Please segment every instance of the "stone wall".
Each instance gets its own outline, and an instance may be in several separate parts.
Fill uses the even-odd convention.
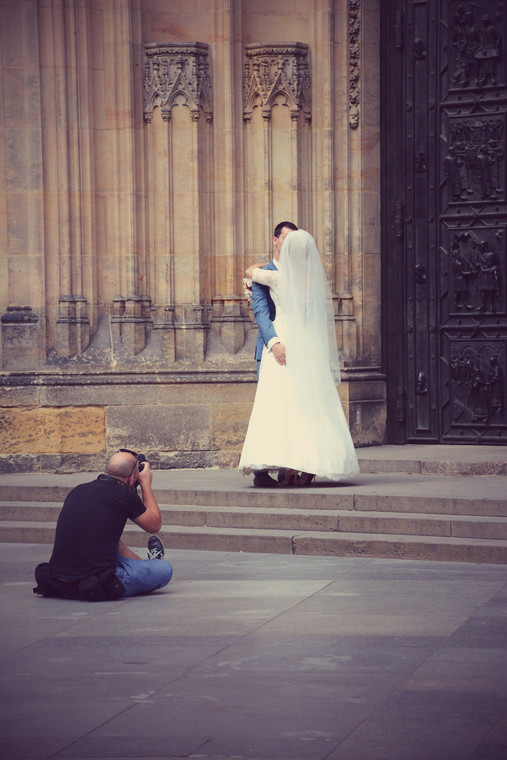
[[[241,287],[246,265],[270,259],[272,229],[286,218],[309,230],[316,238],[334,295],[337,335],[344,368],[340,392],[357,446],[383,441],[386,402],[380,350],[379,0],[279,0],[274,4],[255,0],[89,0],[0,0],[0,311],[1,315],[0,466],[5,469],[100,469],[106,453],[121,445],[144,451],[161,466],[236,466],[255,391],[255,323]]]

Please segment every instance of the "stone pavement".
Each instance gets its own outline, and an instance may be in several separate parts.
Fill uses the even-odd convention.
[[[153,595],[112,603],[91,604],[39,598],[32,594],[34,565],[50,556],[48,545],[0,544],[1,587],[1,668],[0,755],[2,760],[85,759],[235,758],[325,760],[504,760],[507,756],[507,566],[498,565],[170,550],[175,572],[170,586]]]

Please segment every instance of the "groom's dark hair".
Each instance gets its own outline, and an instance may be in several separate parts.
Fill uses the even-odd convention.
[[[275,228],[273,235],[275,237],[279,237],[284,227],[288,228],[288,229],[296,231],[298,228],[294,223],[287,221],[283,221],[278,224]]]

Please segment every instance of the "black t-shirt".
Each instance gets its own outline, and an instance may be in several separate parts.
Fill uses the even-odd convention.
[[[81,579],[116,566],[119,542],[127,519],[135,519],[145,512],[146,508],[137,493],[125,484],[109,476],[101,476],[92,482],[79,485],[70,491],[65,500],[57,522],[54,547],[50,561],[50,572],[53,577],[68,579]]]

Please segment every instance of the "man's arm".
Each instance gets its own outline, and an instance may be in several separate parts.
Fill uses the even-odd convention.
[[[252,303],[254,315],[265,346],[273,338],[277,337],[276,331],[270,316],[268,299],[269,287],[252,282]]]
[[[252,304],[255,318],[262,338],[265,345],[269,347],[277,362],[282,366],[286,364],[285,347],[277,338],[277,334],[269,313],[268,295],[269,291],[268,287],[254,282],[252,284]]]
[[[144,513],[134,520],[135,523],[148,533],[155,533],[159,531],[161,527],[161,515],[159,507],[153,493],[151,485],[153,475],[149,463],[145,461],[143,470],[138,475],[138,481],[141,488],[141,498],[146,509]]]

